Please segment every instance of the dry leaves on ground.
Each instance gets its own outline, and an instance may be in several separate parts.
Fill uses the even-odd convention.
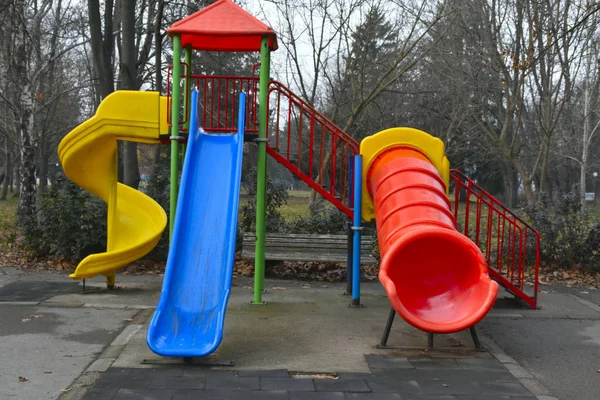
[[[274,265],[267,265],[265,273],[267,277],[303,280],[333,282],[340,282],[346,280],[346,265],[336,263],[318,262],[289,262],[285,261]],[[234,274],[238,276],[253,277],[254,273],[254,266],[252,260],[238,259],[235,263],[234,270]],[[361,278],[369,281],[377,279],[379,269],[377,265],[363,265],[361,268]]]
[[[556,284],[563,284],[569,287],[582,286],[591,289],[598,289],[600,286],[600,273],[592,273],[579,268],[573,268],[566,270],[555,267],[544,267],[540,269],[539,277],[539,281],[541,285]]]

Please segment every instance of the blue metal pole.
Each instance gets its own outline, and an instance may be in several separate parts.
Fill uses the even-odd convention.
[[[353,261],[353,238],[352,221],[348,221],[346,228],[347,230],[347,266],[346,275],[347,275],[345,295],[351,295],[352,291],[352,287]],[[353,207],[352,203],[353,195],[353,172],[354,157],[350,156],[348,160],[349,173],[348,174],[348,186],[347,195],[348,203],[351,209]]]
[[[360,281],[361,239],[361,231],[362,229],[361,222],[362,185],[362,155],[355,155],[354,164],[354,183],[353,187],[354,191],[353,224],[352,230],[354,231],[353,244],[352,299],[352,306],[356,307],[360,307]]]

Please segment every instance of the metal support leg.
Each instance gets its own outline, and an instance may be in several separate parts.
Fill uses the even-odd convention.
[[[483,346],[482,346],[480,341],[479,340],[475,326],[471,326],[469,329],[474,345],[476,350],[483,350]]]
[[[389,336],[394,320],[396,313],[395,309],[392,306],[389,314],[386,325],[379,347],[386,347]]]
[[[431,349],[434,347],[434,333],[428,332],[427,333],[427,347]]]

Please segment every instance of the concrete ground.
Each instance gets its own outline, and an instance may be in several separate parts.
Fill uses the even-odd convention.
[[[503,350],[520,364],[556,396],[563,400],[596,400],[600,398],[600,291],[586,289],[555,286],[542,288],[544,293],[540,293],[541,310],[512,310],[503,309],[497,310],[485,319],[480,325],[483,332],[494,340]]]
[[[436,350],[426,350],[427,336],[396,318],[386,349],[377,348],[389,312],[389,303],[380,283],[374,282],[362,284],[362,308],[348,308],[349,297],[343,295],[344,284],[267,280],[264,306],[250,305],[253,283],[247,279],[235,279],[225,324],[224,340],[217,352],[205,361],[212,362],[232,360],[236,366],[215,368],[185,364],[179,359],[165,359],[150,352],[145,342],[147,324],[158,301],[162,278],[155,276],[119,276],[120,291],[105,291],[102,279],[87,280],[87,292],[82,292],[81,283],[69,281],[63,274],[25,274],[9,269],[0,269],[0,313],[7,316],[0,319],[0,359],[13,361],[0,364],[0,399],[108,399],[253,398],[440,399],[507,399],[536,398],[587,399],[579,396],[580,392],[600,398],[600,389],[584,385],[572,390],[566,377],[543,373],[557,360],[550,355],[553,351],[532,352],[544,342],[569,348],[570,344],[553,342],[542,335],[550,335],[555,326],[534,326],[538,323],[561,321],[573,332],[571,322],[596,321],[600,312],[571,293],[550,292],[541,298],[542,310],[519,309],[513,302],[501,299],[482,323],[483,343],[489,352],[474,352],[468,332],[435,336]],[[578,373],[576,363],[589,369],[593,364],[593,352],[599,344],[591,338],[592,347],[580,349],[589,357],[579,357],[568,364]],[[510,333],[530,329],[541,331],[538,337]],[[593,328],[581,325],[581,332],[595,332]],[[588,374],[580,378],[595,383]],[[322,378],[336,383],[321,383]],[[540,358],[539,365],[530,360]]]

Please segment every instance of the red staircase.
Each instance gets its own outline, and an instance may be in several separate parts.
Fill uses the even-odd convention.
[[[490,276],[515,296],[521,299],[532,308],[537,308],[538,279],[540,259],[540,234],[528,224],[503,205],[495,198],[457,170],[451,170],[451,185],[455,189],[453,203],[458,230],[471,239],[482,251],[487,261]]]
[[[350,161],[359,151],[359,143],[308,103],[278,81],[270,81],[267,109],[269,114],[267,153],[352,219],[352,170]],[[451,185],[455,188],[454,200],[454,212],[457,222],[457,228],[479,246],[487,260],[490,276],[509,291],[532,308],[537,308],[538,278],[540,258],[540,236],[538,232],[471,180],[456,170],[451,170]],[[192,88],[198,89],[201,107],[198,111],[199,124],[206,131],[232,132],[237,130],[237,100],[241,91],[248,93],[246,128],[247,133],[258,133],[258,77],[192,75]],[[183,103],[186,116],[188,105]]]

